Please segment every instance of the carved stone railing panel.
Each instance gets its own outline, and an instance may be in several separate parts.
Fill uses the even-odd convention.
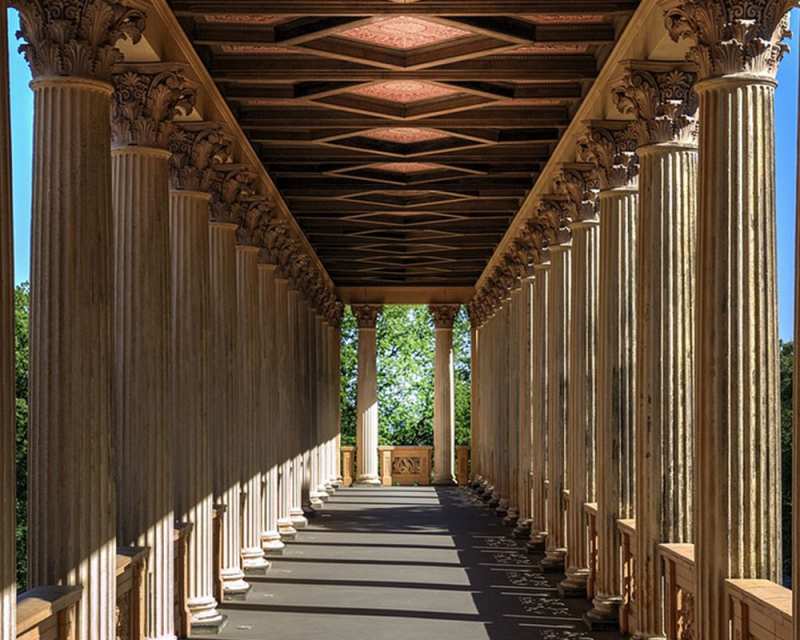
[[[465,486],[469,483],[470,473],[470,446],[456,446],[456,479],[459,486]]]
[[[431,481],[431,468],[433,448],[429,446],[422,446],[418,447],[395,447],[392,456],[392,484],[402,486],[429,485]]]
[[[32,589],[20,594],[17,599],[17,640],[77,640],[77,611],[83,588],[76,586],[46,586]]]
[[[733,640],[793,640],[792,606],[792,590],[767,580],[749,579],[728,579],[726,583],[726,591],[729,602],[729,612],[733,630]]]
[[[388,446],[378,446],[379,456],[379,474],[382,486],[392,486],[392,467],[393,451],[394,447]]]
[[[188,539],[192,529],[192,523],[178,523],[174,531],[174,560],[175,564],[174,573],[174,591],[175,633],[180,638],[188,637],[190,632],[190,616],[188,606]]]
[[[145,580],[144,575],[146,568],[147,549],[137,548],[118,549],[116,564],[116,640],[143,640],[145,633],[145,618],[146,614],[145,593]]]
[[[623,603],[620,609],[620,630],[625,634],[634,635],[636,619],[635,607],[636,603],[635,594],[635,583],[634,579],[635,573],[636,530],[635,521],[631,519],[618,520],[621,542],[620,546],[621,572],[621,592],[623,599]]]
[[[661,544],[659,550],[665,584],[665,629],[667,640],[699,640],[695,634],[695,593],[696,575],[693,544]]]
[[[214,596],[218,603],[223,602],[224,596],[224,587],[221,573],[224,560],[224,529],[226,522],[227,505],[222,504],[214,505],[212,521],[213,574]]]
[[[351,446],[341,446],[341,466],[342,486],[348,487],[353,485],[355,474],[354,464],[355,466],[355,447]]]

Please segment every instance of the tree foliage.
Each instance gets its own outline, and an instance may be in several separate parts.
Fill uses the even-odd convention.
[[[15,334],[16,376],[15,380],[16,412],[16,514],[17,581],[19,590],[23,590],[27,583],[27,485],[28,429],[29,330],[30,287],[25,283],[15,287]]]
[[[793,373],[794,347],[793,342],[786,342],[780,344],[780,385],[781,407],[781,441],[782,463],[782,543],[784,576],[791,577],[792,539],[792,471],[793,413]]]
[[[381,445],[433,445],[434,366],[435,340],[433,323],[427,308],[419,306],[390,305],[385,307],[377,325],[377,372],[379,415],[379,440]],[[462,309],[457,318],[454,328],[455,404],[456,423],[455,434],[457,444],[468,444],[470,433],[470,330],[466,312]],[[342,379],[341,392],[342,414],[342,444],[355,445],[357,377],[357,352],[358,332],[355,319],[348,308],[342,324]]]

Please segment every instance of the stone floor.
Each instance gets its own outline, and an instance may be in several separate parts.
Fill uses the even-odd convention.
[[[580,617],[589,605],[585,600],[563,601],[554,587],[560,577],[542,574],[536,557],[525,554],[522,542],[513,540],[494,513],[463,489],[420,487],[366,488],[359,487],[340,490],[274,564],[266,577],[249,579],[253,587],[244,602],[226,603],[222,608],[228,619],[218,638],[301,640],[407,640],[411,637],[423,640],[502,640],[507,639],[580,640],[621,638],[618,634],[586,633]]]

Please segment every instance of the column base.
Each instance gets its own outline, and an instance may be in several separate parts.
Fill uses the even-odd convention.
[[[599,593],[594,599],[593,604],[593,608],[583,616],[584,622],[591,631],[614,631],[619,630],[619,610],[622,604],[622,598],[619,596],[606,596]]]
[[[235,600],[244,599],[245,594],[250,590],[251,585],[244,580],[244,573],[238,568],[222,568],[220,574],[223,584],[223,598],[226,600]]]
[[[498,507],[500,503],[500,497],[495,491],[492,486],[491,493],[488,488],[484,496],[484,500],[486,500],[489,507],[494,508]]]
[[[433,478],[432,483],[433,486],[457,486],[457,483],[455,479],[452,475],[445,475]]]
[[[200,596],[202,597],[189,598],[187,602],[190,618],[190,624],[192,632],[196,630],[202,633],[215,633],[219,631],[225,622],[226,618],[216,610],[217,604],[216,599],[210,596]]]
[[[498,517],[505,517],[508,512],[508,500],[504,499],[497,496],[497,503],[493,505],[490,501],[490,506],[495,506],[495,512]],[[494,497],[492,501],[494,503]]]
[[[546,551],[546,556],[541,562],[543,573],[562,573],[565,568],[566,549],[558,549]]]
[[[357,478],[354,484],[356,485],[379,486],[383,485],[380,479],[377,475],[371,474],[365,474]]]
[[[330,496],[336,495],[335,494],[337,488],[333,483],[333,481],[327,481],[324,486],[326,493]]]
[[[525,539],[529,538],[531,531],[531,519],[518,519],[515,528],[512,533],[512,537],[516,539]]]
[[[515,507],[509,507],[506,514],[503,520],[503,525],[511,527],[516,526],[519,518],[518,512]]]
[[[330,497],[328,492],[327,485],[323,483],[318,485],[316,491],[318,496],[323,502],[327,502]]]
[[[266,556],[277,556],[282,555],[285,545],[281,540],[281,536],[277,530],[268,530],[270,531],[265,531],[260,534],[261,545],[262,549]]]
[[[325,494],[325,500],[320,496],[318,492],[314,491],[309,494],[309,501],[311,509],[323,509],[325,502],[328,498],[327,494]]]
[[[293,525],[291,519],[287,517],[279,519],[277,524],[278,528],[278,532],[283,540],[293,540],[296,536],[297,532]]]
[[[587,594],[587,583],[590,576],[590,570],[586,568],[574,568],[572,567],[567,569],[567,577],[559,584],[558,589],[560,595],[564,598],[578,598],[585,599]]]
[[[242,568],[246,576],[263,576],[268,572],[270,565],[264,556],[263,550],[259,547],[252,547],[248,548],[243,548],[241,552],[242,564]]]
[[[306,528],[308,525],[308,520],[304,514],[303,508],[296,507],[291,509],[289,513],[290,519],[293,526],[296,530]]]
[[[526,548],[529,553],[538,554],[544,553],[546,548],[547,532],[541,531],[537,532],[532,532],[531,537],[526,544]]]

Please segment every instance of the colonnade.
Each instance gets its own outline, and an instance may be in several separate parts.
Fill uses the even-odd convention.
[[[80,585],[76,637],[100,640],[116,637],[116,557],[120,547],[146,548],[144,636],[175,638],[174,527],[189,525],[187,601],[191,628],[216,628],[224,619],[217,610],[217,580],[225,598],[248,591],[248,577],[263,574],[283,545],[338,485],[339,328],[343,308],[330,283],[279,211],[260,166],[250,166],[224,122],[202,120],[200,88],[185,63],[158,62],[123,64],[118,43],[137,44],[148,19],[143,11],[112,0],[96,0],[75,9],[62,3],[20,0],[22,50],[32,70],[35,101],[31,271],[29,526],[30,585]],[[11,223],[8,154],[7,65],[3,55],[0,142],[0,315],[1,447],[0,548],[2,639],[14,638],[14,451]],[[213,512],[223,512],[221,568],[214,565]]]
[[[780,432],[776,312],[774,90],[790,2],[749,3],[744,15],[729,1],[675,1],[662,6],[667,34],[690,43],[686,62],[626,61],[610,94],[616,118],[586,121],[571,162],[564,163],[469,308],[476,348],[473,436],[473,486],[492,505],[528,503],[531,550],[545,551],[543,567],[567,571],[562,594],[586,597],[589,578],[593,607],[584,619],[591,628],[616,627],[626,599],[626,581],[633,585],[636,638],[665,637],[668,608],[658,547],[664,543],[693,543],[695,580],[691,604],[693,637],[727,640],[733,614],[726,590],[727,579],[750,578],[780,582]],[[633,575],[622,575],[620,520],[635,528]],[[530,384],[529,415],[510,410],[519,389]],[[596,511],[596,540],[589,540],[588,510]],[[530,334],[518,335],[510,318],[519,315]],[[530,494],[512,478],[530,473]],[[531,292],[531,301],[515,293],[521,286]],[[531,451],[520,459],[513,451]]]

